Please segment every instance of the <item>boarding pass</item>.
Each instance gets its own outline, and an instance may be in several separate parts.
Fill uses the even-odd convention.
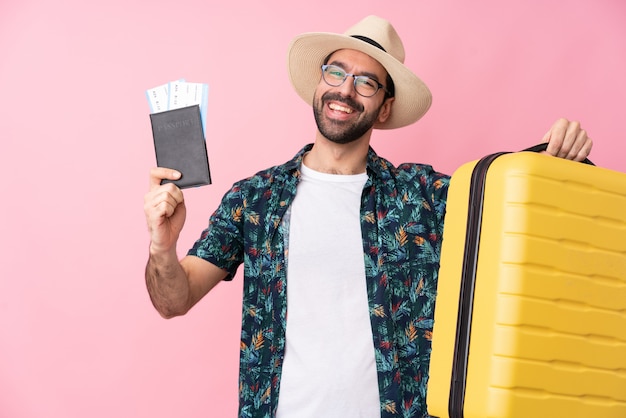
[[[206,130],[206,118],[208,98],[208,84],[187,82],[183,79],[179,79],[147,90],[146,94],[149,104],[151,113],[157,113],[195,105],[199,105],[201,118],[204,130]]]

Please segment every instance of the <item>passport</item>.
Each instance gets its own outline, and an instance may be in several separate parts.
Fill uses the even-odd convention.
[[[172,182],[182,189],[211,184],[211,178],[206,144],[199,104],[150,114],[157,166],[178,170],[182,175],[180,179],[173,181],[163,179],[162,183]]]

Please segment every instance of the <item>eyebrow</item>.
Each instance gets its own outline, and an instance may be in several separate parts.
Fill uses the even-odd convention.
[[[360,76],[365,76],[370,78],[378,82],[379,82],[379,79],[377,75],[372,73],[367,72],[363,72],[359,74],[355,74],[355,75]],[[345,71],[347,71],[345,69],[346,65],[342,62],[338,61],[333,61],[328,64],[333,65],[340,67]]]

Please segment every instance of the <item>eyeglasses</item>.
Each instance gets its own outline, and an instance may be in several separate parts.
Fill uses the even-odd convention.
[[[360,95],[364,97],[372,97],[381,89],[388,93],[388,92],[384,86],[376,80],[367,76],[359,76],[347,73],[341,67],[334,65],[322,65],[322,76],[325,82],[329,85],[335,87],[342,85],[349,76],[353,77],[355,91]]]

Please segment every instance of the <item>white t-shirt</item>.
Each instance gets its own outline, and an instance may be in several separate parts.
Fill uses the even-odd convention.
[[[369,312],[360,221],[360,206],[362,190],[367,178],[365,173],[357,175],[335,175],[317,172],[302,165],[302,175],[295,198],[290,209],[287,276],[287,319],[285,356],[279,393],[278,418],[343,418],[347,417],[380,418],[380,405],[373,340]]]

